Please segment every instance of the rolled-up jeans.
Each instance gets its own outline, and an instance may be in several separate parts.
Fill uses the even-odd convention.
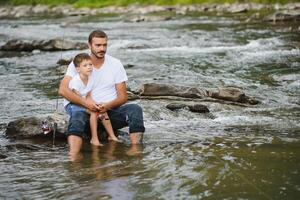
[[[145,132],[143,117],[143,113],[142,109],[139,105],[135,104],[125,104],[121,106],[107,111],[109,117],[112,124],[113,129],[117,130],[129,126],[129,133],[134,133],[138,132],[142,133]],[[67,112],[70,116],[68,128],[67,132],[67,136],[71,135],[75,135],[80,137],[84,137],[87,132],[91,132],[87,129],[89,126],[89,116],[85,108],[72,103],[69,103],[65,108]]]

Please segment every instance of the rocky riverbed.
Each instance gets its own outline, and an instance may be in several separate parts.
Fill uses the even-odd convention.
[[[1,105],[0,168],[2,175],[0,181],[0,198],[8,199],[35,198],[94,199],[101,198],[124,199],[201,199],[205,198],[218,199],[297,199],[299,191],[300,154],[299,149],[299,104],[299,69],[300,57],[298,29],[299,24],[297,20],[281,23],[260,20],[246,21],[253,13],[233,14],[220,12],[216,15],[207,12],[195,13],[190,12],[182,13],[176,11],[146,14],[94,16],[76,15],[22,17],[0,18],[0,47],[6,46],[11,41],[19,41],[13,49],[1,49],[0,54],[0,101]],[[67,119],[62,106],[62,99],[57,96],[57,88],[68,61],[79,52],[88,52],[87,48],[73,48],[62,49],[64,41],[69,41],[73,44],[86,44],[88,33],[95,28],[105,29],[109,36],[108,53],[120,59],[125,67],[129,78],[128,91],[131,96],[131,103],[137,103],[143,107],[146,130],[144,137],[145,145],[133,148],[125,142],[121,144],[107,143],[103,148],[93,148],[87,143],[83,144],[82,159],[71,163],[66,156],[68,151],[65,140],[56,139],[53,146],[52,134],[45,137],[31,137],[30,134],[39,133],[41,121],[44,117],[53,115],[58,104],[58,112],[63,119]],[[22,45],[45,44],[49,44],[42,48],[38,45],[24,50]],[[8,126],[17,128],[11,134],[6,132]],[[19,137],[28,132],[30,137]],[[58,127],[66,127],[64,123]]]

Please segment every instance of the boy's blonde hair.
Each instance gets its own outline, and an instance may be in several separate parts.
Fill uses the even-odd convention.
[[[78,54],[74,57],[73,62],[75,66],[75,67],[79,67],[81,62],[84,60],[91,60],[90,56],[88,55],[90,54],[85,53],[82,53]]]

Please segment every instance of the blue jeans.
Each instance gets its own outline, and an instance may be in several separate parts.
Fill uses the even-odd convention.
[[[85,133],[87,128],[88,117],[88,113],[86,112],[86,108],[83,107],[72,103],[69,103],[65,108],[66,111],[70,116],[67,133],[67,137],[69,135],[75,135],[81,137],[83,137],[83,133]]]
[[[107,112],[111,121],[113,129],[120,129],[124,127],[129,127],[129,133],[141,132],[145,132],[142,109],[139,105],[135,104],[125,104],[121,106],[113,109],[112,109]],[[86,111],[86,109],[80,106],[71,103],[66,106],[67,112],[70,116],[68,128],[67,132],[67,136],[71,135],[75,135],[80,137],[84,137],[84,133],[89,132],[88,128],[89,126],[89,116]]]

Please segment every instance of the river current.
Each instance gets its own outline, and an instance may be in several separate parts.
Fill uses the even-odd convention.
[[[0,45],[11,39],[34,40],[60,38],[86,43],[89,32],[97,28],[105,30],[109,36],[109,45],[107,53],[120,59],[126,68],[129,79],[128,86],[133,90],[145,83],[164,83],[212,89],[222,86],[234,86],[260,101],[258,105],[246,107],[209,102],[203,102],[210,110],[210,115],[194,113],[184,109],[174,112],[164,107],[171,101],[163,100],[140,100],[134,101],[143,107],[146,130],[144,137],[145,144],[136,148],[141,153],[132,156],[130,145],[110,143],[101,148],[93,148],[85,144],[82,153],[82,158],[75,162],[69,162],[67,155],[68,150],[65,143],[57,143],[53,148],[52,141],[13,141],[0,134],[0,198],[9,199],[252,199],[298,199],[300,192],[300,44],[299,32],[292,32],[287,26],[268,23],[247,23],[231,16],[173,15],[169,21],[131,23],[127,20],[129,16],[115,16],[11,19],[0,19]],[[63,77],[56,72],[57,62],[60,58],[70,58],[82,51],[45,52],[0,52],[0,76],[1,132],[3,133],[7,123],[18,118],[53,113],[56,105],[58,80]],[[58,98],[59,111],[63,112],[62,99]]]

